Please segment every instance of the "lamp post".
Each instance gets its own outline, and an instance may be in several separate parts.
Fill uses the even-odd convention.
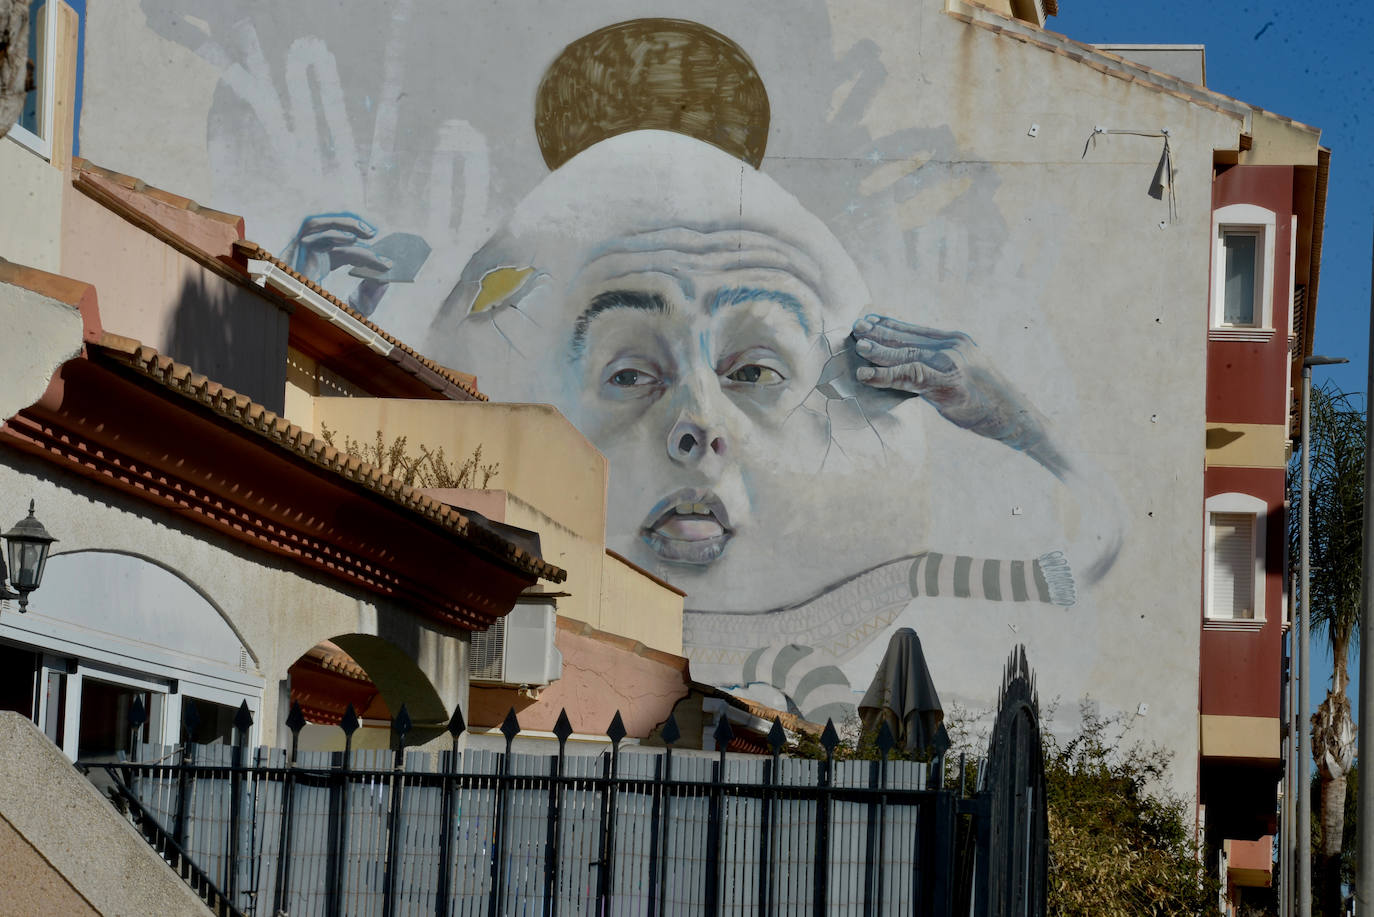
[[[26,612],[29,594],[38,588],[41,582],[51,544],[57,541],[34,516],[34,501],[30,500],[29,514],[2,536],[6,539],[9,570],[7,574],[4,558],[0,558],[0,599],[18,599],[21,613]],[[4,587],[4,581],[7,575],[14,592]]]
[[[1359,709],[1357,759],[1366,779],[1360,781],[1357,802],[1357,817],[1362,830],[1362,841],[1359,845],[1355,893],[1357,914],[1365,917],[1374,912],[1374,843],[1369,842],[1371,827],[1374,823],[1374,788],[1365,764],[1374,765],[1374,733],[1369,719],[1374,708],[1374,649],[1370,646],[1374,637],[1374,537],[1374,503],[1366,495],[1363,523],[1362,589],[1359,650]],[[1371,473],[1374,469],[1374,432],[1369,429],[1368,394],[1366,400],[1366,434],[1365,494],[1371,494]],[[1371,309],[1370,340],[1374,343],[1374,286],[1371,286]],[[1374,384],[1374,360],[1370,360],[1369,381]],[[1371,264],[1371,282],[1374,283],[1374,263]],[[1366,390],[1374,395],[1374,386]]]
[[[1312,367],[1348,363],[1346,358],[1311,355],[1304,359],[1302,365],[1302,418],[1300,557],[1301,602],[1298,608],[1298,622],[1296,697],[1293,712],[1297,727],[1298,741],[1295,788],[1297,810],[1294,825],[1296,836],[1296,903],[1298,917],[1311,917],[1311,801],[1309,788],[1312,762],[1311,718],[1308,713],[1310,686],[1310,594],[1309,543],[1310,516],[1309,512],[1310,474],[1310,400]]]

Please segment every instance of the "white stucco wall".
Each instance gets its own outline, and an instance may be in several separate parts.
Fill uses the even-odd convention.
[[[59,271],[60,264],[61,222],[63,183],[63,172],[12,138],[0,136],[0,174],[6,177],[0,184],[0,212],[6,216],[0,224],[0,258],[51,272]]]
[[[1024,642],[1046,703],[1057,702],[1059,728],[1072,729],[1081,697],[1132,722],[1133,734],[1196,761],[1206,321],[1212,150],[1236,147],[1239,119],[950,17],[942,0],[737,3],[709,0],[684,8],[656,2],[457,4],[420,0],[359,22],[315,1],[284,5],[146,0],[112,43],[98,37],[114,6],[91,10],[83,153],[161,186],[198,195],[210,175],[210,205],[246,216],[249,236],[281,252],[308,215],[353,212],[378,231],[419,233],[434,250],[412,282],[392,284],[373,318],[421,349],[472,372],[495,399],[554,402],[610,460],[607,544],[686,590],[688,611],[760,612],[835,595],[845,577],[925,551],[1012,561],[1063,551],[1076,577],[1071,607],[899,593],[907,574],[818,618],[850,628],[833,641],[852,696],[862,691],[892,628],[917,628],[945,703],[980,711],[993,702],[1007,651]],[[761,177],[739,165],[738,218],[779,237],[804,233],[862,280],[829,306],[836,337],[867,312],[967,336],[1022,400],[1040,413],[1076,475],[1064,485],[1024,454],[945,422],[926,402],[905,403],[877,420],[878,444],[850,411],[838,451],[814,468],[784,447],[742,471],[747,499],[771,499],[771,516],[704,570],[649,553],[641,528],[647,507],[678,484],[662,452],[669,431],[643,424],[603,434],[594,381],[570,355],[560,293],[599,231],[567,204],[580,194],[623,231],[666,228],[628,210],[650,197],[614,180],[587,188],[556,188],[534,139],[532,104],[545,69],[565,45],[609,23],[650,16],[689,16],[740,45],[769,93],[770,117]],[[455,335],[427,330],[474,253],[533,198],[526,229],[505,241],[543,287],[500,320],[524,349],[455,310]],[[729,682],[745,652],[812,638],[746,614],[713,623],[728,648],[689,614],[685,641],[697,677]],[[145,93],[175,89],[177,141],[150,140],[116,122],[133,75]],[[1168,129],[1173,197],[1149,193],[1164,149]],[[661,193],[664,214],[688,214],[698,202],[675,186]],[[618,139],[629,157],[677,147]],[[562,240],[538,237],[539,215],[568,228]],[[730,214],[723,204],[690,225],[704,233]],[[326,283],[345,296],[356,282],[340,269]],[[294,590],[264,573],[296,617]],[[1183,765],[1177,787],[1191,792],[1195,775]],[[729,186],[700,194],[730,204]],[[206,67],[220,75],[208,93]]]
[[[250,655],[243,674],[263,680],[259,740],[266,745],[285,742],[283,688],[289,666],[319,641],[352,634],[379,635],[399,647],[427,677],[447,712],[466,695],[466,637],[437,627],[402,608],[383,603],[277,558],[227,540],[199,526],[7,449],[0,464],[0,490],[10,502],[0,512],[19,518],[31,497],[36,503],[36,515],[59,541],[55,549],[67,553],[53,559],[44,584],[30,596],[31,616],[17,625],[41,635],[44,618],[54,618],[71,632],[84,631],[97,640],[106,615],[124,615],[132,622],[119,639],[104,641],[107,649],[124,644],[133,664],[143,645],[167,657],[188,660],[204,656],[207,670],[238,668],[236,633]],[[59,584],[55,580],[83,551],[130,551],[177,575],[175,581],[156,575]],[[200,626],[193,632],[169,597],[187,592],[193,583]],[[375,672],[380,687],[414,677],[413,672]],[[18,618],[16,602],[0,607],[0,616]],[[84,596],[92,607],[75,611],[69,603]],[[205,613],[210,602],[223,614],[218,620]],[[156,622],[166,620],[166,636],[159,639]],[[120,587],[125,594],[106,597],[101,593]]]
[[[62,363],[79,353],[82,343],[82,319],[76,307],[22,287],[0,281],[0,326],[7,330],[0,338],[0,420],[6,420],[41,397],[54,373]]]

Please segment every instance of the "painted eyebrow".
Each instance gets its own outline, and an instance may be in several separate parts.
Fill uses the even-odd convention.
[[[800,325],[804,333],[809,334],[809,325],[801,302],[793,295],[777,290],[748,286],[724,288],[715,292],[708,306],[708,311],[713,315],[721,308],[757,301],[771,302],[785,309],[793,315]]]
[[[574,321],[572,340],[572,349],[575,356],[581,356],[585,348],[585,342],[591,321],[605,311],[616,309],[628,309],[664,313],[671,311],[668,303],[660,294],[640,291],[614,290],[599,294],[593,298],[589,306]]]

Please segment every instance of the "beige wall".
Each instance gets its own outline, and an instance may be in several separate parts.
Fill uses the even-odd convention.
[[[1233,758],[1263,760],[1272,760],[1278,757],[1281,744],[1281,721],[1277,718],[1243,716],[1201,715],[1199,719],[1199,727],[1201,754],[1208,758]]]
[[[460,463],[480,445],[483,463],[500,462],[499,474],[488,485],[514,494],[577,536],[604,545],[605,519],[606,460],[553,406],[532,404],[503,404],[356,398],[320,398],[314,408],[317,422],[363,442],[372,442],[380,429],[388,440],[405,435],[413,452],[421,443],[431,449],[443,447],[449,460]],[[546,553],[545,558],[563,567],[557,556]]]
[[[602,558],[604,554],[604,541],[600,538],[580,534],[525,500],[508,492],[506,508],[506,523],[539,533],[542,557],[568,571],[568,578],[557,588],[570,594],[558,599],[558,614],[604,629],[601,601],[602,583]]]
[[[316,360],[288,346],[283,407],[283,416],[301,428],[316,433],[320,432],[315,423],[314,401],[319,392]]]
[[[500,490],[450,490],[432,489],[425,492],[442,501],[477,512],[490,519],[538,532],[544,558],[568,571],[568,579],[558,588],[570,594],[557,598],[558,615],[588,624],[596,629],[642,643],[648,647],[677,655],[682,653],[683,595],[635,566],[606,552],[601,541],[581,536],[516,495]]]
[[[0,213],[5,217],[0,222],[0,258],[52,272],[59,271],[60,259],[63,173],[13,139],[0,136]]]
[[[209,915],[209,910],[114,808],[26,718],[14,712],[0,712],[0,865],[0,909],[7,914],[46,915],[88,914],[117,915]]]
[[[595,625],[601,630],[634,638],[653,648],[678,655],[682,654],[682,621],[683,595],[662,585],[619,557],[605,554],[602,561],[601,622]]]

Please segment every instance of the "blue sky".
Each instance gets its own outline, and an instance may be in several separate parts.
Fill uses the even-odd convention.
[[[1371,246],[1374,239],[1374,31],[1374,12],[1369,4],[1338,0],[1320,3],[1256,2],[1199,3],[1194,0],[1132,0],[1060,0],[1061,14],[1048,20],[1046,27],[1087,43],[1168,43],[1205,45],[1208,87],[1322,129],[1321,143],[1332,150],[1317,316],[1316,353],[1350,358],[1350,365],[1315,371],[1348,391],[1368,391]],[[1330,670],[1329,647],[1314,639],[1312,701],[1314,707],[1325,694]],[[1352,701],[1358,686],[1352,683]]]

